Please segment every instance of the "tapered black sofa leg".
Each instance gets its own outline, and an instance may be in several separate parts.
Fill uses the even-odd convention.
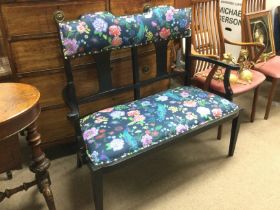
[[[223,125],[219,125],[218,130],[217,136],[217,140],[221,140],[222,136],[223,129]]]
[[[92,171],[92,179],[93,193],[95,208],[95,210],[103,210],[103,175],[101,170],[96,170],[98,171]]]
[[[238,136],[240,125],[241,112],[240,112],[238,117],[234,118],[232,122],[231,136],[230,141],[228,156],[233,156],[234,154],[236,144]]]
[[[79,152],[78,151],[76,155],[77,157],[77,168],[81,168],[82,166],[82,161],[81,156]]]
[[[81,136],[77,136],[76,140],[77,148],[77,155],[76,153],[77,159],[77,168],[81,168],[85,162],[84,163],[84,159],[83,154],[84,154],[83,147],[83,141]]]

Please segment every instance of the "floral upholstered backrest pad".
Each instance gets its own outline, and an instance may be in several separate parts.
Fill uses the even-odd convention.
[[[117,17],[108,12],[98,12],[81,16],[79,20],[68,21],[58,23],[63,52],[65,58],[80,56],[90,54],[95,54],[107,50],[130,47],[147,44],[153,42],[157,42],[161,40],[170,40],[184,37],[188,37],[192,34],[190,30],[191,24],[191,8],[176,9],[170,6],[160,6],[149,9],[149,12],[127,16],[121,16]]]

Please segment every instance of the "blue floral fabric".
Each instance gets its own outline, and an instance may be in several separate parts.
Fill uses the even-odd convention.
[[[103,50],[108,50],[116,48],[121,48],[135,46],[161,40],[173,39],[190,36],[191,12],[191,8],[177,9],[170,6],[160,6],[152,8],[146,13],[127,16],[123,16],[117,17],[108,12],[101,12],[83,15],[79,20],[77,20],[59,23],[59,29],[64,55],[66,58],[89,54],[97,53]]]
[[[214,94],[206,92],[198,88],[184,86],[164,91],[159,93],[139,100],[105,109],[92,114],[85,117],[80,120],[80,124],[83,136],[87,148],[87,154],[95,166],[108,164],[139,152],[146,148],[167,140],[172,137],[181,135],[201,125],[209,123],[216,119],[219,119],[234,113],[239,109],[237,105],[229,101]]]

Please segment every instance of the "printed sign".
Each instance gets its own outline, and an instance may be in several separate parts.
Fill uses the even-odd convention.
[[[241,14],[242,0],[221,0],[220,9],[221,22],[223,30],[224,36],[226,38],[233,41],[237,41],[240,42],[242,38],[241,37]],[[226,43],[226,52],[228,52],[232,53],[233,57],[237,59],[241,48],[239,46],[227,45]]]

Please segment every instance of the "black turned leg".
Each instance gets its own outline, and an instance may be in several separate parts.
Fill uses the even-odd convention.
[[[218,131],[217,138],[219,140],[221,140],[222,137],[223,125],[221,125],[218,127]]]
[[[219,140],[221,140],[222,136],[223,129],[223,125],[221,125],[218,127],[218,131],[217,138]],[[225,98],[230,101],[232,102],[233,100],[233,96],[231,95],[227,95]]]
[[[228,156],[233,156],[234,153],[237,140],[240,126],[240,119],[241,113],[240,111],[238,118],[237,116],[234,120],[233,118],[232,125],[230,141]]]
[[[93,193],[95,206],[95,210],[103,210],[103,175],[101,170],[97,170],[99,171],[93,171],[92,173],[92,177]]]
[[[86,161],[85,160],[84,153],[83,149],[84,151],[84,146],[83,141],[81,136],[77,136],[76,138],[77,150],[77,168],[81,168]]]
[[[83,164],[82,165],[82,160],[80,152],[77,152],[77,168],[81,168]]]

